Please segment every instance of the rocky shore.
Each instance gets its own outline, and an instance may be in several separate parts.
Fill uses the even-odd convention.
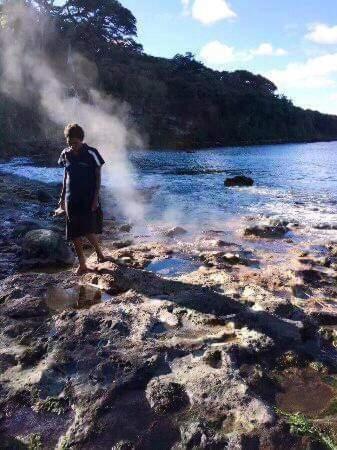
[[[93,255],[88,258],[93,271],[79,278],[73,274],[74,255],[63,239],[63,221],[50,219],[60,188],[6,175],[1,180],[0,343],[0,447],[6,449],[243,449],[305,449],[336,448],[337,436],[337,243],[328,240],[319,246],[296,244],[296,234],[300,232],[300,225],[294,223],[252,220],[243,225],[241,243],[227,241],[221,230],[200,230],[200,235],[191,237],[183,228],[160,230],[150,238],[136,237],[131,227],[107,216],[103,241],[110,262],[97,264]],[[274,255],[274,242],[283,242],[287,249],[287,254]],[[267,241],[271,244],[269,252],[258,244]]]

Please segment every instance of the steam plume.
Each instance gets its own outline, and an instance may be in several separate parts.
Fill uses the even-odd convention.
[[[143,207],[133,186],[132,168],[128,159],[126,149],[141,146],[141,140],[135,131],[127,125],[128,108],[100,93],[94,86],[91,74],[95,73],[94,65],[81,56],[70,53],[68,59],[68,74],[62,74],[48,58],[43,45],[47,40],[52,38],[52,30],[50,22],[32,9],[17,2],[5,4],[4,15],[6,19],[6,31],[1,32],[2,62],[2,72],[1,88],[3,92],[20,102],[28,102],[32,93],[38,96],[39,106],[51,121],[63,128],[67,122],[76,122],[82,125],[85,130],[89,144],[99,149],[107,163],[105,167],[104,184],[111,188],[122,212],[131,220],[139,223],[144,217]],[[71,74],[76,78],[77,88],[85,89],[87,100],[83,100],[77,95],[69,96]],[[82,66],[86,66],[86,73],[81,72]]]

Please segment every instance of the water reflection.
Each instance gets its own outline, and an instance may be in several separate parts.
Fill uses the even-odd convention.
[[[106,297],[101,290],[89,285],[79,285],[71,289],[55,288],[51,288],[47,291],[46,300],[47,305],[51,310],[59,312],[68,309],[87,309],[106,300]]]
[[[145,269],[149,271],[166,277],[178,277],[184,274],[193,272],[198,269],[202,264],[186,258],[179,257],[181,258],[172,258],[152,261]]]

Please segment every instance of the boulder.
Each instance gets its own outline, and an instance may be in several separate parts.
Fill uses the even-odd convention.
[[[254,181],[252,178],[244,176],[236,176],[233,178],[227,178],[225,181],[225,186],[228,187],[234,187],[238,186],[240,187],[245,186],[249,187],[254,185]]]
[[[289,230],[286,222],[278,221],[271,221],[266,223],[259,223],[253,224],[245,228],[244,232],[244,236],[254,236],[262,238],[267,238],[271,239],[278,238],[283,238]]]
[[[29,232],[34,230],[41,229],[41,223],[37,221],[31,220],[26,220],[19,222],[16,224],[14,229],[11,235],[14,239],[23,237],[24,236]]]
[[[175,237],[183,235],[187,233],[187,232],[184,228],[180,227],[174,227],[169,230],[165,232],[164,231],[164,236],[172,238]]]
[[[65,265],[71,265],[74,261],[74,255],[70,248],[61,235],[53,231],[45,229],[29,231],[25,236],[22,242],[22,247],[23,265],[42,266],[50,264]]]

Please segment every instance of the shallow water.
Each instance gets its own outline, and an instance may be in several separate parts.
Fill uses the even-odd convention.
[[[52,288],[48,290],[45,298],[47,306],[53,311],[60,312],[69,309],[89,309],[93,306],[102,302],[107,301],[110,297],[99,289],[88,285],[80,285],[72,289]]]
[[[286,412],[291,413],[295,413],[300,412],[313,417],[319,415],[324,411],[328,409],[330,404],[334,399],[336,394],[334,389],[329,385],[323,381],[319,373],[315,371],[306,369],[301,371],[297,368],[283,374],[280,385],[281,391],[276,397],[276,401],[277,407]]]
[[[189,259],[182,258],[171,258],[152,261],[146,268],[146,270],[169,278],[178,277],[184,274],[190,273],[198,269],[201,265],[201,264]]]

